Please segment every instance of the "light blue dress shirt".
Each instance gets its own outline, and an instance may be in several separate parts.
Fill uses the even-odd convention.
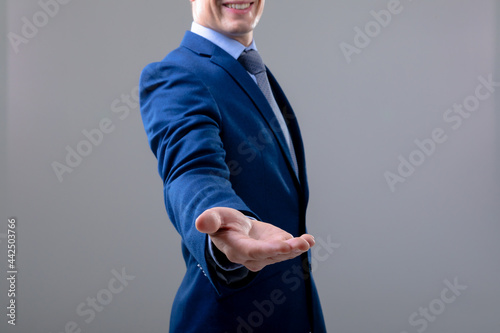
[[[225,51],[237,60],[243,52],[252,49],[258,51],[254,40],[250,46],[246,47],[241,43],[222,34],[209,28],[203,26],[193,21],[191,29],[191,32],[195,33],[205,38],[213,43]],[[255,76],[250,73],[248,73],[256,83],[257,83]]]

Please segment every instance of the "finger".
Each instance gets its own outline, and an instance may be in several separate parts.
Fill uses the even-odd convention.
[[[264,241],[249,239],[242,241],[242,253],[245,253],[246,258],[243,260],[261,260],[269,258],[282,254],[289,254],[292,250],[291,246],[285,241]]]
[[[291,251],[306,252],[311,246],[309,242],[310,241],[314,241],[308,237],[297,237],[286,241],[291,247]]]
[[[232,247],[222,247],[221,251],[225,253],[228,259],[233,262],[243,264],[246,262],[259,262],[284,254],[290,255],[292,252],[290,245],[283,241],[261,241],[249,238],[245,239],[241,238],[237,243],[233,243]],[[213,242],[217,240],[212,237]]]
[[[244,264],[244,266],[248,269],[253,272],[258,272],[264,268],[267,264],[257,261],[250,261]]]
[[[265,267],[279,262],[287,260],[287,259],[269,258],[268,259],[262,260],[252,260],[246,261],[243,265],[250,270],[254,272],[260,271],[261,270]]]
[[[314,244],[314,238],[310,235],[302,235],[304,236],[289,239],[285,241],[258,241],[249,239],[242,243],[242,247],[246,249],[246,258],[243,257],[239,260],[261,260],[283,256],[284,260],[293,258],[310,249]]]
[[[217,232],[220,228],[222,223],[221,218],[218,212],[214,210],[206,210],[196,219],[195,224],[197,230],[203,233],[209,234],[213,234]]]
[[[314,236],[307,234],[303,234],[305,235],[299,236],[304,239],[308,242],[308,243],[310,247],[312,247],[316,244]]]
[[[276,263],[289,260],[297,257],[306,252],[307,251],[293,251],[293,252],[285,254],[281,254],[273,257],[271,258],[267,258],[266,261],[270,263],[267,264]]]
[[[271,242],[267,241],[261,241],[249,240],[245,246],[248,246],[247,253],[248,258],[242,258],[240,259],[261,260],[283,256],[284,260],[293,258],[309,250],[314,243],[314,238],[310,235],[302,235],[305,237],[298,237],[289,239],[285,241],[275,241]]]
[[[301,255],[301,254],[305,252],[306,251],[303,251],[299,252],[293,252],[286,254],[280,254],[269,258],[258,260],[248,260],[242,264],[250,270],[255,272],[261,270],[266,266],[285,261],[289,260]]]

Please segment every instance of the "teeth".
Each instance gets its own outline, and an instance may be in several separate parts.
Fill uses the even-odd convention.
[[[248,4],[229,4],[225,5],[226,7],[234,9],[242,10],[246,9],[250,7],[250,3],[246,3]]]

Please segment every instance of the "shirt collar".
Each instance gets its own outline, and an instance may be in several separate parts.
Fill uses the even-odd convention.
[[[239,42],[224,35],[216,31],[209,28],[203,26],[193,21],[191,28],[191,32],[203,37],[216,45],[225,51],[229,54],[235,59],[239,57],[243,51],[252,49],[257,50],[254,40],[249,47],[245,47],[244,45]]]

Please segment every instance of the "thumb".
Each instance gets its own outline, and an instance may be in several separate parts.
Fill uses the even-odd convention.
[[[211,234],[215,233],[220,229],[222,222],[220,214],[216,210],[210,209],[204,212],[196,219],[195,223],[196,229],[202,233]]]

